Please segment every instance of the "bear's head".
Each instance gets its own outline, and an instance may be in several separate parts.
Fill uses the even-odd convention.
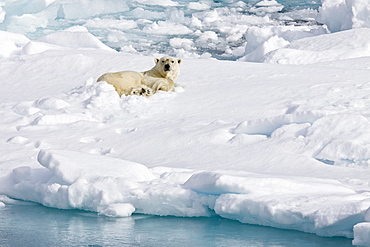
[[[158,59],[157,57],[155,60],[156,65],[155,65],[154,69],[158,72],[160,73],[163,78],[167,78],[169,77],[172,79],[176,80],[177,77],[180,71],[180,64],[182,60],[181,59],[177,59],[172,57],[166,57],[168,56]]]

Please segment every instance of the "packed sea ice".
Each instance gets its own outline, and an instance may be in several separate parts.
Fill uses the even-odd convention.
[[[1,50],[0,77],[2,84],[0,107],[0,151],[0,209],[12,203],[14,199],[36,202],[49,207],[86,210],[110,217],[126,217],[136,213],[193,217],[217,215],[245,223],[298,230],[324,236],[342,236],[354,239],[352,244],[369,246],[370,174],[370,82],[369,33],[368,24],[362,15],[355,15],[351,6],[362,7],[365,13],[368,9],[367,5],[358,0],[346,2],[347,10],[339,0],[336,6],[352,16],[349,30],[286,41],[281,30],[266,45],[287,41],[283,48],[275,48],[264,55],[255,53],[253,57],[263,63],[249,63],[247,58],[236,61],[222,61],[211,59],[183,58],[181,73],[174,92],[159,92],[151,97],[127,96],[119,97],[112,86],[95,80],[102,74],[109,71],[130,70],[143,71],[153,67],[153,57],[115,51],[104,44],[85,27],[77,26],[32,39],[20,34],[4,31],[0,33]],[[192,39],[172,39],[172,45],[178,47],[192,46]],[[321,18],[332,13],[333,3],[328,0],[323,2]],[[192,8],[206,9],[205,5],[192,3]],[[12,13],[5,4],[1,13]],[[153,1],[136,1],[142,4],[156,3]],[[245,33],[259,33],[252,28]],[[204,33],[211,40],[214,33]],[[176,1],[165,1],[170,6]]]
[[[117,50],[135,54],[150,55],[160,53],[168,55],[195,58],[201,57],[206,58],[211,56],[222,59],[238,59],[247,55],[274,36],[278,36],[290,42],[296,39],[327,33],[327,29],[315,21],[319,4],[317,0],[310,1],[307,8],[290,9],[275,1],[239,1],[235,0],[223,1],[213,1],[205,0],[197,2],[187,1],[160,1],[152,0],[128,1],[104,0],[82,1],[66,1],[62,0],[44,1],[9,1],[0,7],[0,30],[21,33],[30,38],[34,39],[56,31],[61,31],[71,26],[78,25],[83,26],[109,46]],[[252,56],[251,61],[257,59]],[[249,29],[253,26],[253,31]]]

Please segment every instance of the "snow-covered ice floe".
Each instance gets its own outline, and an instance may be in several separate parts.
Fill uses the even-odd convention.
[[[84,27],[78,26],[30,40],[21,34],[1,32],[1,44],[9,49],[1,50],[0,77],[2,88],[0,92],[0,209],[17,199],[36,202],[49,207],[86,210],[108,217],[127,217],[134,213],[195,217],[216,215],[246,223],[310,232],[322,236],[341,236],[352,238],[355,245],[369,245],[370,171],[370,94],[368,45],[369,30],[365,27],[317,36],[310,34],[300,41],[281,39],[289,36],[289,31],[252,28],[245,32],[252,39],[248,49],[256,52],[247,59],[270,59],[273,64],[186,58],[181,66],[181,74],[174,92],[159,92],[149,98],[135,96],[119,97],[112,86],[95,80],[102,74],[109,71],[129,70],[142,71],[153,67],[153,57],[149,57],[117,52],[105,45]],[[191,39],[174,38],[171,43],[173,47],[193,47]],[[215,38],[214,32],[203,32],[204,43]],[[154,32],[160,32],[172,26],[158,23]],[[203,3],[190,5],[197,9],[208,9]],[[261,41],[265,46],[260,47],[259,38],[264,29],[267,33]],[[274,51],[275,41],[286,47]],[[211,20],[216,16],[208,14],[202,20]],[[323,11],[329,11],[327,5],[323,5]]]
[[[94,211],[100,214],[115,217],[130,216],[133,212],[159,215],[190,216],[210,216],[214,213],[226,218],[238,220],[244,223],[266,225],[286,229],[292,229],[315,233],[322,236],[341,236],[352,237],[352,228],[354,224],[364,220],[364,214],[370,206],[369,194],[360,194],[337,180],[305,177],[268,175],[248,172],[214,171],[199,172],[187,170],[156,168],[149,169],[141,164],[109,157],[99,156],[72,151],[48,149],[50,150],[40,150],[37,160],[43,168],[18,167],[0,180],[2,192],[11,197],[40,203],[46,206],[64,209],[78,209]],[[357,224],[355,233],[363,240],[366,223]]]

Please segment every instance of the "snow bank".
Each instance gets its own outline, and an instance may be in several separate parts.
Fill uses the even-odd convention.
[[[99,50],[114,51],[114,50],[105,45],[97,38],[88,32],[87,28],[80,26],[75,26],[62,31],[53,33],[36,39],[30,40],[23,35],[4,31],[0,31],[0,59],[6,57],[23,54],[35,54],[44,52],[48,50],[83,49],[94,49]]]
[[[250,174],[229,175],[220,173],[205,172],[193,175],[185,184],[186,188],[191,188],[201,193],[212,194],[219,195],[215,201],[214,209],[216,213],[224,217],[238,220],[245,223],[260,224],[289,229],[297,229],[308,232],[313,232],[319,235],[325,236],[329,236],[336,232],[348,237],[352,227],[350,226],[346,229],[345,225],[338,223],[343,221],[354,222],[363,220],[363,213],[369,206],[370,201],[365,197],[358,197],[351,191],[335,181],[323,180],[317,180],[310,178],[278,178],[264,175]],[[336,203],[336,206],[323,205],[327,202]],[[343,204],[339,203],[341,197],[347,198]]]
[[[34,40],[36,41],[65,47],[78,48],[88,48],[112,50],[113,49],[109,48],[100,41],[96,37],[89,33],[87,29],[83,27],[75,26],[76,27],[69,28],[63,31],[50,34]]]
[[[252,120],[242,122],[232,131],[236,134],[242,133],[251,135],[260,134],[269,136],[276,130],[283,126],[294,124],[298,124],[309,123],[311,124],[324,115],[323,113],[319,112],[299,112],[297,113],[287,114],[266,119]]]
[[[91,34],[88,31],[85,27],[75,26],[76,27],[69,28],[63,31],[58,32],[47,35],[33,40],[29,42],[23,47],[22,52],[25,54],[34,54],[46,51],[46,50],[69,49],[97,49],[101,50],[114,51],[112,49],[102,43],[101,41]]]
[[[153,179],[154,177],[145,166],[132,162],[124,161],[116,159],[109,159],[100,156],[94,157],[90,155],[85,155],[69,151],[63,151],[41,150],[38,156],[38,162],[43,166],[47,168],[51,171],[58,177],[69,183],[73,183],[78,179],[93,180],[99,177],[123,177],[129,180],[136,181],[144,181]]]
[[[304,38],[313,37],[327,33],[324,27],[307,27],[303,26],[299,27],[283,26],[264,26],[262,27],[249,27],[244,35],[247,41],[248,41],[245,50],[245,56],[239,59],[240,61],[259,62],[264,62],[265,55],[272,51],[285,47],[289,47],[290,43],[296,40],[300,40]]]
[[[323,236],[341,236],[352,237],[352,225],[363,221],[365,212],[370,206],[370,200],[367,196],[359,194],[336,180],[289,176],[291,177],[265,175],[245,172],[196,172],[182,184],[184,174],[175,169],[170,169],[156,177],[150,170],[143,165],[123,160],[64,150],[40,150],[38,160],[45,169],[33,169],[29,167],[18,167],[6,176],[0,179],[1,192],[16,198],[37,202],[47,206],[67,209],[71,208],[95,211],[102,215],[113,217],[123,217],[130,216],[133,212],[160,215],[189,216],[210,216],[213,212],[223,217],[239,220],[244,223],[265,225],[287,229],[294,229],[317,234]],[[170,178],[182,177],[179,182]],[[361,241],[361,237],[357,237],[357,241]]]
[[[205,206],[198,202],[196,194],[190,190],[182,189],[180,185],[166,179],[160,180],[155,176],[143,165],[128,161],[64,150],[49,150],[40,150],[38,157],[38,161],[45,169],[34,169],[25,166],[16,168],[8,175],[0,179],[1,193],[5,193],[13,197],[25,200],[37,202],[47,206],[65,209],[73,208],[98,212],[103,215],[119,217],[129,216],[134,212],[162,215],[189,216],[206,216],[210,215]]]
[[[272,118],[246,121],[239,124],[233,131],[237,135],[233,138],[233,142],[248,142],[247,136],[254,135],[266,135],[269,139],[266,141],[273,143],[278,143],[281,147],[293,145],[296,151],[310,156],[322,162],[333,165],[340,166],[352,166],[368,168],[370,164],[367,157],[370,157],[370,143],[368,142],[370,125],[368,119],[360,115],[344,114],[337,114],[325,116],[324,112],[312,113],[314,112],[305,112],[297,114],[288,114]]]
[[[322,7],[319,8],[319,13],[317,19],[320,22],[327,25],[328,29],[332,32],[336,32],[350,29],[355,28],[359,28],[370,27],[370,7],[367,0],[322,0]]]
[[[0,31],[0,59],[5,57],[9,57],[16,54],[19,54],[21,49],[25,45],[30,41],[28,38],[21,34],[11,33],[3,31]]]
[[[12,173],[0,181],[2,190],[15,197],[26,200],[38,202],[50,207],[63,208],[77,208],[87,210],[102,211],[102,214],[112,216],[129,216],[134,210],[128,205],[116,205],[116,203],[129,195],[129,190],[139,187],[139,184],[156,178],[145,166],[132,162],[92,155],[63,150],[40,150],[38,157],[38,162],[47,169],[32,169],[29,167],[21,167],[14,169]],[[12,191],[8,186],[12,183],[16,190]]]
[[[285,48],[276,49],[268,53],[264,52],[263,62],[283,64],[310,64],[319,62],[323,62],[347,59],[366,56],[370,56],[370,43],[369,39],[370,35],[370,29],[366,28],[360,28],[341,32],[299,39],[292,42],[284,47]]]

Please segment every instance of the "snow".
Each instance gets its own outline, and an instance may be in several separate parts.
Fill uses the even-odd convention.
[[[256,13],[263,12],[267,13],[278,12],[280,11],[285,7],[274,0],[264,0],[257,3],[256,3],[254,7],[250,9],[250,12]]]
[[[71,48],[88,48],[108,50],[112,50],[112,49],[103,44],[94,36],[89,33],[86,28],[78,26],[67,29],[64,31],[54,33],[41,37],[35,40],[36,42],[40,42],[48,44]]]
[[[244,35],[248,41],[245,51],[245,56],[238,60],[244,61],[257,62],[270,62],[269,56],[271,56],[270,53],[276,52],[285,51],[285,47],[289,47],[293,45],[296,40],[298,42],[306,40],[306,37],[309,41],[309,37],[316,38],[320,37],[321,34],[326,34],[326,30],[322,27],[304,27],[306,26],[292,28],[288,26],[257,27],[259,26],[249,28]]]
[[[188,8],[196,10],[207,10],[211,7],[205,2],[206,3],[198,2],[191,2],[188,4]]]
[[[172,19],[176,22],[154,21],[142,29],[157,35],[168,34],[170,46],[184,55],[179,79],[174,92],[159,92],[149,98],[134,96],[119,97],[112,86],[95,80],[104,72],[124,70],[145,71],[153,66],[153,57],[116,51],[104,44],[85,27],[77,26],[32,39],[20,34],[0,31],[0,44],[5,48],[0,55],[0,79],[2,83],[0,94],[0,172],[0,208],[4,208],[16,199],[36,202],[49,207],[86,210],[110,217],[128,217],[134,213],[195,217],[216,215],[246,223],[298,230],[324,236],[341,236],[353,238],[353,245],[369,245],[370,175],[370,83],[369,32],[365,16],[367,5],[360,1],[332,1],[323,2],[321,18],[325,16],[333,22],[338,22],[332,12],[334,7],[347,11],[348,6],[364,9],[351,17],[352,23],[349,29],[328,34],[322,26],[313,28],[281,26],[221,29],[225,32],[249,39],[243,50],[230,48],[229,52],[243,54],[239,61],[223,61],[212,59],[195,59],[191,53],[196,47],[221,42],[220,32],[214,30],[198,30],[194,39],[174,35],[193,32],[191,26],[216,25],[224,16],[209,8],[209,2],[189,3],[189,8],[206,11],[197,13],[186,26],[181,12],[174,13]],[[37,1],[39,5],[23,9],[23,16],[48,10],[58,1]],[[12,25],[21,23],[6,18],[15,18],[14,9],[5,4],[1,9],[11,16],[4,16],[4,24]],[[94,17],[87,25],[113,26],[116,22],[100,22]],[[275,1],[263,1],[255,7],[277,7]],[[135,1],[141,5],[156,5],[158,1]],[[127,21],[127,29],[135,28],[140,22]],[[66,2],[63,6],[65,16],[69,5],[76,6],[77,2]],[[92,1],[92,12],[97,5],[114,1]],[[176,1],[163,1],[162,6],[177,6]],[[144,14],[144,9],[137,8],[136,12]]]
[[[363,223],[358,223],[358,224],[354,226],[354,239],[352,243],[357,246],[369,246],[370,240],[370,224],[369,222],[365,222]]]
[[[346,59],[366,56],[370,56],[370,45],[369,41],[370,35],[370,29],[366,28],[360,28],[329,34],[299,39],[294,41],[282,48],[283,45],[280,45],[280,49],[276,49],[270,52],[266,51],[262,54],[266,54],[262,60],[269,63],[292,64],[304,64],[322,62]],[[351,49],[347,49],[347,47],[351,47]]]
[[[4,32],[5,31],[0,31],[0,58],[8,57],[12,55],[20,52],[20,48],[22,47],[30,41],[28,38],[20,34]]]
[[[120,203],[116,204],[111,204],[104,210],[99,213],[101,215],[103,215],[111,217],[126,217],[131,216],[135,209],[133,205],[129,203]]]
[[[88,180],[95,179],[102,176],[112,177],[116,176],[135,181],[145,181],[154,179],[154,177],[145,166],[131,162],[110,158],[108,159],[105,157],[86,155],[69,151],[40,150],[37,161],[43,166],[54,173],[58,177],[69,183],[73,183],[79,179],[84,179]],[[104,171],[101,170],[101,164],[104,164]],[[87,164],[84,166],[80,167],[79,164]]]
[[[367,1],[361,0],[322,0],[322,6],[319,10],[319,14],[317,18],[319,22],[326,24],[331,32],[336,32],[350,29],[355,28],[370,27],[370,7]]]

